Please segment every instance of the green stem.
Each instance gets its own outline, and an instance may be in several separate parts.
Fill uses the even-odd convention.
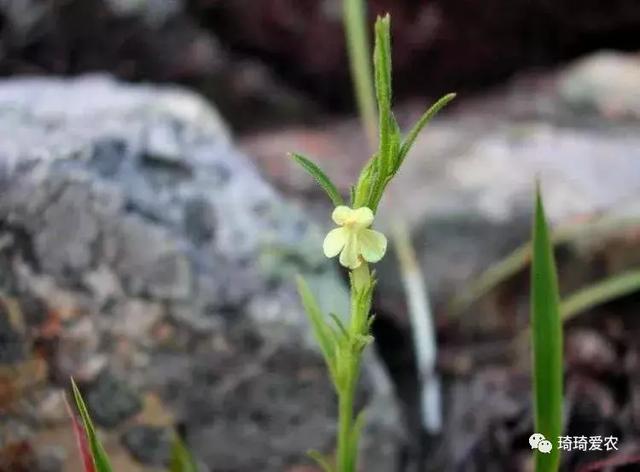
[[[351,273],[351,300],[349,334],[352,343],[346,361],[346,371],[341,385],[337,385],[339,416],[337,472],[355,472],[356,468],[358,449],[357,438],[353,438],[354,419],[354,400],[360,372],[362,353],[362,347],[358,346],[357,340],[368,333],[367,320],[369,313],[369,303],[362,301],[361,291],[366,289],[367,285],[371,284],[371,275],[368,264],[364,263]]]
[[[356,452],[351,451],[351,442],[350,440],[354,415],[353,410],[355,390],[355,384],[354,365],[350,362],[348,380],[347,385],[343,391],[339,393],[339,421],[338,444],[338,472],[354,472],[351,465],[355,463],[351,456]]]
[[[370,145],[375,148],[376,138],[377,115],[374,88],[372,78],[371,51],[367,34],[367,18],[364,0],[343,0],[343,18],[354,90],[357,100],[360,117]]]

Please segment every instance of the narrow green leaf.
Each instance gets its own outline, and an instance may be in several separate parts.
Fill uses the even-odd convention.
[[[441,98],[426,111],[409,132],[400,149],[397,166],[399,167],[412,147],[419,134],[435,115],[451,101],[455,98],[456,94],[454,93],[449,93]]]
[[[113,472],[107,455],[101,443],[98,438],[89,414],[80,392],[75,382],[72,377],[71,383],[74,399],[79,412],[82,419],[84,428],[90,448],[95,467],[97,472]]]
[[[349,444],[349,449],[351,452],[351,470],[356,470],[355,466],[357,462],[359,451],[359,443],[360,439],[365,423],[366,418],[365,415],[365,410],[363,410],[358,413],[354,422],[350,433]]]
[[[334,472],[334,469],[323,454],[315,450],[311,450],[306,453],[311,458],[322,468],[323,472]]]
[[[290,156],[306,170],[319,184],[325,191],[335,206],[344,205],[344,200],[333,183],[315,163],[300,154],[294,153],[290,153]]]
[[[531,320],[533,340],[533,371],[535,423],[535,432],[543,434],[547,439],[553,442],[561,435],[562,427],[563,370],[562,357],[562,327],[555,260],[539,187],[536,191],[536,197],[533,236],[533,254],[531,274]],[[554,447],[550,453],[546,454],[536,451],[535,456],[536,472],[557,472],[559,465],[560,456],[558,448]]]
[[[502,259],[494,263],[479,275],[469,286],[464,288],[453,300],[449,309],[449,315],[454,316],[459,315],[477,300],[489,292],[501,283],[507,280],[526,268],[531,259],[531,242],[527,242],[519,247]],[[597,218],[593,221],[566,224],[551,233],[552,244],[557,245],[586,238],[605,238],[629,229],[638,227],[640,223],[637,218],[603,217]]]
[[[633,270],[621,274],[615,275],[581,289],[567,297],[561,304],[561,312],[563,320],[569,319],[580,313],[593,307],[640,290],[640,270]]]
[[[192,455],[182,440],[177,433],[174,433],[171,449],[170,463],[169,472],[198,472],[198,467]]]
[[[393,160],[392,169],[391,174],[395,174],[397,171],[401,162],[400,153],[402,137],[400,129],[396,119],[392,112],[390,115],[390,154]]]
[[[298,275],[297,280],[298,291],[302,301],[303,305],[311,324],[314,335],[320,347],[326,362],[332,374],[335,374],[335,342],[330,328],[327,324],[320,308],[311,291],[303,278]]]
[[[348,337],[348,334],[345,326],[342,321],[337,315],[333,313],[329,313],[329,315],[339,330],[340,334],[344,337]]]
[[[379,121],[379,143],[378,158],[380,161],[380,168],[379,183],[381,183],[387,176],[393,172],[394,158],[391,153],[392,122],[391,109],[392,90],[391,73],[391,49],[390,26],[390,17],[386,15],[375,22],[374,72],[376,95],[378,103]]]
[[[372,183],[376,180],[375,175],[375,171],[377,164],[377,155],[374,155],[364,166],[361,172],[353,194],[351,203],[353,208],[358,208],[362,206],[369,206],[368,204],[371,193]]]

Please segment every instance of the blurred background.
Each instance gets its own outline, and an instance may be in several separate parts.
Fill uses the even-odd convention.
[[[0,0],[0,472],[81,470],[63,398],[70,375],[77,379],[118,471],[165,471],[172,431],[177,429],[204,469],[219,472],[271,471],[310,472],[315,470],[304,452],[312,447],[331,454],[335,432],[335,401],[293,286],[294,274],[303,273],[327,310],[345,314],[347,298],[345,275],[319,250],[332,207],[315,183],[285,155],[292,150],[316,159],[346,195],[370,152],[355,110],[339,0]],[[640,3],[634,0],[513,0],[368,0],[369,21],[388,11],[392,16],[395,103],[398,120],[406,130],[434,100],[451,90],[458,98],[426,128],[390,190],[377,222],[390,236],[399,220],[411,238],[395,237],[379,271],[374,332],[377,342],[365,366],[360,403],[369,409],[363,453],[365,471],[532,471],[528,438],[533,431],[528,337],[528,253],[533,183],[539,176],[556,237],[562,299],[574,302],[565,325],[565,423],[568,436],[618,436],[619,451],[573,451],[564,453],[564,470],[578,470],[602,460],[624,462],[626,466],[601,465],[587,470],[637,470],[640,459],[640,330],[636,287],[640,287]],[[425,293],[408,293],[426,303],[411,311],[405,281],[417,278]],[[434,337],[416,317],[435,327]]]

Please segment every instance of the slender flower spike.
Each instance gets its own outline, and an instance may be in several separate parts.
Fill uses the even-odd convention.
[[[332,215],[332,220],[341,227],[330,230],[325,239],[323,246],[324,254],[330,258],[340,255],[339,261],[344,266],[352,270],[357,268],[362,264],[363,260],[372,263],[377,262],[386,254],[387,240],[383,234],[369,228],[373,222],[374,218],[372,210],[366,207],[354,209],[342,205],[335,208]]]

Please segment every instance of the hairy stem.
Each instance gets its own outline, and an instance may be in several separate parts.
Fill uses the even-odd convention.
[[[339,421],[338,444],[338,472],[354,472],[351,465],[356,463],[352,456],[358,451],[352,451],[350,438],[351,434],[354,415],[353,412],[356,378],[354,362],[350,362],[347,381],[343,391],[339,392]]]

